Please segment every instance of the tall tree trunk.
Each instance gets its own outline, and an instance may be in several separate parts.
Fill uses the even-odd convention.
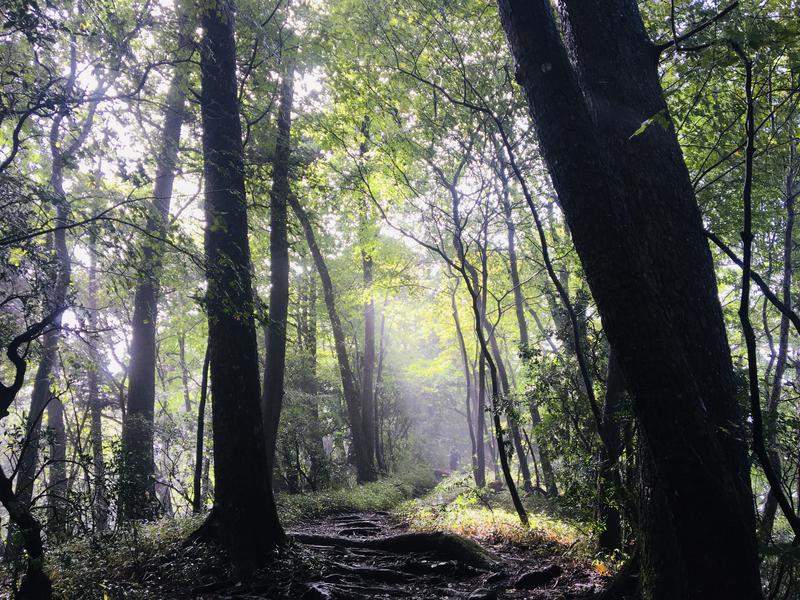
[[[206,304],[209,321],[209,347],[214,447],[215,493],[214,509],[206,522],[205,530],[219,539],[239,573],[247,573],[265,564],[272,548],[283,542],[285,536],[278,520],[268,469],[260,401],[258,354],[256,338],[245,189],[243,152],[237,90],[233,3],[226,0],[216,0],[202,12],[201,21],[204,33],[201,44],[201,114],[202,118],[206,217],[205,242],[207,286]]]
[[[372,463],[376,454],[375,431],[375,409],[374,384],[375,362],[375,312],[374,301],[372,297],[373,263],[370,252],[362,246],[362,265],[364,290],[369,296],[363,305],[364,325],[364,343],[362,367],[361,396],[361,424],[365,445],[365,451]]]
[[[379,471],[384,473],[388,472],[388,466],[386,463],[383,444],[382,421],[382,413],[380,404],[383,381],[383,377],[386,353],[385,313],[382,310],[381,317],[379,340],[379,351],[373,396],[373,400],[375,421],[374,431],[375,451],[376,466]]]
[[[186,336],[185,332],[180,332],[178,336],[179,356],[179,364],[181,372],[181,378],[184,402],[184,409],[187,414],[191,411],[191,405],[189,385],[189,370],[186,357]]]
[[[606,390],[603,409],[603,420],[604,434],[609,445],[607,449],[604,445],[601,451],[600,480],[604,488],[599,495],[598,516],[603,528],[598,541],[601,551],[610,552],[622,546],[622,524],[620,507],[618,506],[619,498],[616,497],[620,480],[618,473],[618,463],[622,450],[622,442],[618,418],[624,399],[625,389],[621,371],[613,348],[609,348]]]
[[[523,489],[528,493],[533,493],[529,466],[527,460],[527,453],[523,447],[522,440],[517,421],[517,417],[513,414],[508,414],[507,419],[512,441],[513,447],[518,459],[520,472],[521,472],[523,483]],[[502,392],[505,397],[510,406],[514,401],[513,394],[506,369],[502,359],[494,331],[489,330],[490,324],[485,323],[489,332],[489,339],[490,347],[496,366],[499,376]]]
[[[273,166],[273,183],[270,195],[270,290],[264,385],[261,401],[269,474],[272,477],[280,416],[283,403],[289,290],[289,253],[287,231],[287,200],[290,194],[289,163],[291,148],[291,117],[294,89],[294,68],[290,58],[281,83],[280,104],[277,120],[277,138]]]
[[[127,404],[122,433],[119,490],[119,517],[121,521],[152,519],[158,514],[158,504],[155,491],[155,467],[153,451],[155,407],[156,339],[160,277],[173,186],[182,126],[185,116],[185,75],[180,65],[174,68],[166,100],[161,145],[157,159],[152,206],[148,206],[148,214],[145,225],[145,237],[142,242],[139,276],[134,293]]]
[[[207,342],[202,371],[201,382],[200,396],[198,404],[198,411],[196,427],[195,456],[193,483],[192,510],[194,514],[198,514],[202,511],[204,504],[204,494],[202,488],[202,482],[204,475],[204,453],[205,437],[204,433],[205,421],[206,407],[208,395],[208,383],[210,360],[210,355]]]
[[[27,436],[19,458],[15,491],[18,500],[25,506],[31,506],[41,438],[41,425],[44,412],[53,399],[52,382],[57,357],[61,320],[61,311],[55,318],[52,327],[43,336],[41,353],[31,396],[31,404],[26,423]],[[56,266],[56,273],[50,297],[46,303],[49,312],[65,306],[71,274],[71,263],[66,240],[66,231],[69,209],[63,186],[64,157],[56,148],[57,133],[51,133],[51,147],[53,151],[53,163],[50,184],[57,198],[56,215],[56,230],[52,236]]]
[[[95,532],[104,532],[108,527],[108,494],[105,481],[106,475],[103,451],[102,402],[99,392],[99,382],[100,358],[97,348],[98,339],[94,339],[89,349],[90,361],[87,371],[87,391],[90,414],[90,435],[92,446],[92,460],[94,483],[94,492],[92,500],[93,523]],[[88,326],[91,333],[96,336],[98,330],[97,281],[97,263],[96,233],[93,229],[90,233],[89,250],[90,260],[88,280]]]
[[[471,446],[471,460],[473,476],[477,486],[482,487],[485,485],[485,480],[481,483],[478,469],[477,454],[478,444],[477,444],[475,428],[473,422],[471,406],[474,393],[472,376],[470,372],[470,367],[456,302],[456,296],[458,281],[457,279],[451,294],[451,307],[465,376],[466,396],[465,401],[466,417]]]
[[[562,41],[550,3],[499,0],[501,18],[517,65],[517,77],[527,97],[542,149],[612,347],[617,352],[643,441],[652,460],[652,476],[643,505],[641,588],[645,598],[761,597],[745,431],[736,398],[733,372],[712,263],[695,197],[673,127],[655,125],[636,135],[643,121],[668,113],[657,70],[658,52],[647,36],[634,0],[616,0],[603,6],[578,0],[561,0],[561,23],[566,33]]]
[[[317,284],[316,277],[313,271],[309,271],[307,277],[307,295],[305,299],[305,307],[304,330],[302,338],[302,344],[308,363],[308,367],[302,379],[302,387],[309,397],[309,409],[312,421],[311,426],[311,437],[310,468],[312,484],[312,489],[316,491],[328,484],[329,475],[320,419],[317,376]]]
[[[476,454],[477,470],[476,485],[480,488],[485,487],[486,483],[486,444],[485,440],[486,424],[486,372],[485,361],[481,354],[479,355],[478,362],[478,379],[476,405],[476,426],[477,450]],[[495,471],[496,469],[496,461],[492,460]]]
[[[347,352],[345,337],[336,305],[335,293],[328,269],[323,256],[317,244],[312,226],[308,216],[294,196],[290,195],[288,201],[301,225],[322,284],[324,298],[334,339],[334,344],[348,417],[356,463],[358,482],[372,481],[375,476],[374,469],[365,448],[361,423],[360,397]]]
[[[781,468],[780,454],[775,449],[777,433],[777,417],[783,386],[783,380],[787,363],[790,323],[787,315],[782,313],[780,321],[779,339],[773,383],[768,401],[766,415],[766,442],[772,462],[780,474]],[[794,180],[798,166],[796,146],[792,145],[790,149],[789,165],[786,172],[784,196],[787,214],[784,234],[782,300],[787,309],[792,310],[791,285],[792,286],[794,237],[795,209],[796,193]],[[763,543],[767,543],[771,537],[777,508],[776,496],[770,488],[766,498],[760,530],[760,535]]]
[[[520,335],[520,346],[523,353],[527,351],[530,343],[525,312],[525,305],[519,272],[516,248],[516,230],[509,195],[510,194],[508,177],[506,171],[507,167],[502,160],[498,171],[502,186],[501,200],[506,224],[508,247],[509,268],[512,282],[515,311]],[[558,495],[551,463],[547,451],[537,445],[535,433],[531,450],[539,456],[542,465],[547,494],[553,496]],[[529,408],[534,426],[542,421],[537,404],[532,402]],[[518,426],[514,440],[519,437]]]
[[[48,404],[47,408],[50,455],[48,490],[48,518],[47,527],[48,537],[54,540],[63,540],[67,533],[68,485],[66,464],[67,452],[67,439],[63,404],[59,398],[54,396]]]

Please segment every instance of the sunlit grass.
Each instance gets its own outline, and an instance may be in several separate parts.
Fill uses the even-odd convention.
[[[424,497],[406,502],[397,510],[414,530],[425,531],[442,530],[491,543],[550,543],[569,548],[586,545],[590,536],[576,524],[565,521],[548,510],[547,503],[535,497],[527,498],[525,502],[529,520],[529,527],[523,526],[511,503],[508,493],[476,489],[464,476],[452,476],[443,481]]]

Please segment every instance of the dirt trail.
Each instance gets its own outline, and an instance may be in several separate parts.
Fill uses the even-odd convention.
[[[290,530],[302,550],[310,556],[311,564],[303,577],[291,583],[286,597],[307,600],[356,600],[382,598],[453,598],[477,600],[508,599],[545,599],[589,597],[602,586],[602,581],[592,569],[564,560],[538,555],[529,548],[502,544],[481,546],[459,537],[441,533],[419,534],[408,532],[408,526],[395,520],[387,513],[349,513],[334,515],[307,522]]]

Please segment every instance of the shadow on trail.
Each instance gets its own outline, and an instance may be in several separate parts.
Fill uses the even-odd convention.
[[[590,567],[558,557],[545,556],[530,547],[508,544],[482,545],[459,536],[441,532],[421,533],[408,531],[408,526],[383,512],[362,512],[331,515],[299,524],[289,531],[294,542],[281,568],[272,570],[269,583],[239,584],[236,589],[195,589],[198,598],[257,598],[315,600],[361,600],[381,598],[455,598],[471,600],[589,598],[602,587],[603,581]]]

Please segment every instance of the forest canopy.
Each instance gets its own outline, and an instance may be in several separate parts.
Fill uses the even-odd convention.
[[[4,0],[0,10],[0,587],[20,599],[246,597],[281,598],[796,598],[800,593],[800,335],[795,220],[800,184],[800,5],[794,0],[609,0],[497,0]]]

